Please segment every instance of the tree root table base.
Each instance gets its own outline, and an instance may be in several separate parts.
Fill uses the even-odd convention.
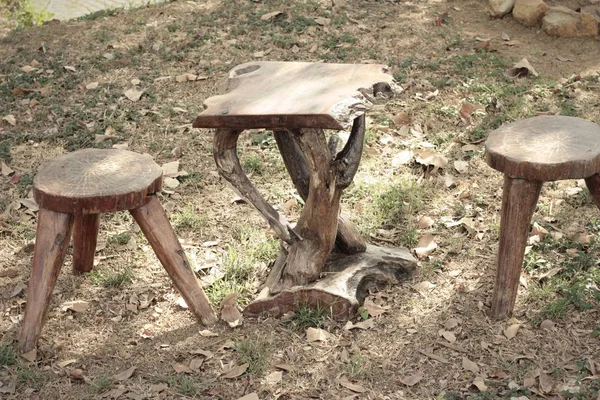
[[[318,307],[330,311],[333,319],[342,320],[350,318],[356,314],[360,306],[371,290],[379,290],[381,286],[400,282],[410,278],[416,267],[416,261],[407,248],[386,248],[368,245],[365,252],[354,254],[332,253],[325,264],[323,273],[324,277],[316,282],[305,286],[299,286],[284,290],[271,297],[258,298],[247,306],[243,313],[249,316],[257,316],[265,314],[278,318],[287,313],[295,311],[299,306],[304,305],[314,308]],[[269,293],[260,292],[263,296]]]

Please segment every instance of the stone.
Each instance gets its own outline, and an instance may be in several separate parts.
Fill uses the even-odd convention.
[[[586,13],[578,13],[564,6],[557,6],[555,7],[550,7],[546,14],[542,20],[542,28],[548,35],[564,37],[586,37],[598,35],[599,24],[597,20],[593,15]]]
[[[583,15],[583,13],[591,14],[596,20],[600,22],[600,5],[588,5],[590,6],[582,7],[580,11]]]
[[[501,17],[511,12],[515,4],[515,0],[489,0],[489,4],[490,14],[493,17]]]
[[[515,20],[526,26],[538,26],[549,8],[543,0],[516,0],[512,13]]]

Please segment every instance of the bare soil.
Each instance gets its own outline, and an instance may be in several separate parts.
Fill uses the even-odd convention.
[[[488,315],[495,272],[502,175],[486,166],[482,143],[490,130],[506,122],[543,113],[573,115],[600,123],[600,39],[550,38],[537,29],[523,27],[510,18],[490,20],[483,1],[349,1],[333,8],[315,1],[181,1],[127,12],[101,13],[92,18],[14,32],[3,39],[0,48],[0,112],[0,157],[10,169],[0,174],[0,399],[181,399],[236,399],[255,392],[260,399],[486,399],[507,398],[596,399],[600,390],[599,304],[598,211],[580,182],[568,181],[545,185],[533,220],[549,233],[533,230],[513,319],[493,322]],[[324,319],[317,325],[329,334],[325,341],[308,342],[305,330],[295,329],[292,323],[269,318],[249,319],[233,330],[224,321],[211,328],[212,336],[178,302],[178,295],[130,215],[123,213],[102,216],[96,272],[85,276],[72,275],[69,254],[58,281],[35,361],[11,359],[25,303],[35,230],[35,208],[29,201],[32,179],[40,165],[58,154],[84,147],[106,147],[127,144],[129,150],[150,153],[159,164],[180,160],[180,186],[167,189],[159,196],[214,302],[230,290],[239,291],[242,306],[254,296],[277,248],[266,223],[219,178],[212,159],[211,131],[190,128],[205,99],[217,93],[221,79],[231,67],[253,59],[340,62],[376,62],[388,65],[405,91],[396,99],[370,112],[365,154],[354,184],[345,192],[343,207],[373,244],[414,248],[430,234],[438,248],[420,259],[420,272],[413,279],[372,294],[368,300],[385,309],[369,329],[344,330],[345,323]],[[301,208],[269,132],[252,131],[241,142],[242,161],[267,199],[295,221]],[[397,162],[399,153],[421,148],[431,149],[450,161],[442,168]],[[234,261],[245,271],[245,285],[210,284],[205,276]],[[503,71],[526,57],[540,76],[508,79]],[[79,300],[90,305],[83,313],[64,308],[64,302]],[[225,377],[232,367],[247,363],[249,368],[233,379]],[[123,93],[134,86],[145,92],[135,103]],[[188,73],[200,78],[182,83],[175,77]],[[267,20],[260,17],[276,10],[284,13]],[[132,278],[112,282],[127,269]],[[467,167],[456,169],[454,161],[467,161]],[[136,366],[130,377],[117,374]],[[426,215],[434,224],[419,225]]]

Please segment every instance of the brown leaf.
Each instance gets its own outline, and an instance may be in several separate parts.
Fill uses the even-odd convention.
[[[424,216],[419,220],[418,224],[418,228],[421,229],[425,229],[429,228],[434,225],[435,222],[434,219],[428,216]]]
[[[479,366],[474,362],[465,357],[464,356],[462,359],[462,365],[464,369],[472,372],[476,374],[479,373]]]
[[[402,165],[408,164],[408,163],[413,159],[414,155],[413,151],[410,149],[404,149],[395,155],[392,159],[392,167],[394,168],[398,168]]]
[[[268,385],[274,385],[278,384],[282,381],[283,373],[282,371],[274,371],[266,376],[264,379],[264,383]]]
[[[492,39],[487,39],[489,40],[484,40],[477,43],[474,47],[476,49],[484,50],[488,50],[490,48],[491,40]]]
[[[506,328],[503,333],[508,338],[506,339],[511,339],[515,337],[521,325],[519,324],[513,324]]]
[[[63,368],[67,366],[76,362],[78,361],[75,359],[67,359],[69,360],[65,360],[58,362],[57,361],[57,366],[60,366],[58,367]]]
[[[424,293],[431,291],[432,289],[436,287],[436,285],[428,281],[423,281],[413,285],[413,289],[417,291],[417,292]]]
[[[209,330],[202,330],[198,333],[202,336],[205,337],[215,337],[219,336],[218,334],[213,332]]]
[[[553,328],[555,324],[553,321],[549,320],[545,320],[541,322],[540,327],[541,329],[548,330]]]
[[[448,342],[452,343],[456,342],[456,337],[452,332],[446,331],[442,331],[442,335]]]
[[[454,162],[454,167],[458,173],[463,173],[467,172],[469,165],[469,164],[467,161],[457,160],[455,161]]]
[[[278,16],[283,14],[283,12],[281,11],[276,11],[268,13],[262,15],[260,19],[263,21],[269,21],[274,18]]]
[[[238,400],[259,400],[259,398],[257,394],[255,393],[251,393],[237,399]]]
[[[357,329],[365,330],[370,329],[374,327],[374,320],[372,319],[368,319],[354,324],[350,321],[347,322],[344,328],[344,329],[348,330]]]
[[[4,176],[8,176],[13,173],[14,173],[14,170],[7,165],[3,160],[0,164],[1,166],[1,174]]]
[[[205,359],[209,359],[215,356],[214,355],[211,351],[210,351],[199,349],[197,349],[192,351],[191,350],[190,354],[195,355],[201,355],[205,357]]]
[[[35,349],[32,350],[26,353],[21,354],[21,357],[26,360],[30,362],[34,362],[36,360],[37,356],[37,350]]]
[[[542,392],[547,394],[551,393],[554,387],[554,383],[551,377],[543,372],[539,374],[539,387]]]
[[[123,381],[129,379],[133,374],[137,367],[135,366],[134,366],[114,376],[114,379],[118,381]]]
[[[327,340],[327,339],[332,335],[322,329],[318,328],[309,327],[306,331],[307,340],[308,342],[323,341]]]
[[[449,318],[444,324],[444,328],[448,330],[451,329],[452,329],[458,326],[459,322],[458,320],[453,318]]]
[[[16,118],[11,114],[7,115],[2,119],[4,120],[10,124],[10,125],[15,126],[16,124]]]
[[[400,382],[407,386],[411,387],[417,384],[424,376],[423,372],[420,371],[415,374],[409,376],[403,377],[400,378]]]
[[[479,391],[484,392],[488,390],[488,388],[485,383],[483,377],[477,376],[471,384],[477,387]]]
[[[80,313],[85,312],[89,307],[89,303],[85,301],[79,300],[76,300],[72,301],[68,301],[62,304],[61,307],[62,311],[66,311],[70,309],[71,310]]]
[[[432,253],[437,247],[437,243],[434,240],[434,236],[430,234],[426,234],[420,238],[417,245],[415,249],[414,249],[417,256],[421,258],[425,257]]]
[[[448,162],[447,158],[441,154],[430,150],[420,149],[414,151],[415,155],[415,160],[419,163],[428,166],[430,165],[439,168],[444,168],[447,166]]]
[[[10,298],[15,297],[19,295],[19,294],[23,292],[27,289],[27,285],[23,284],[24,283],[20,283],[16,285],[12,292]]]
[[[503,32],[502,32],[501,36],[502,40],[506,41],[510,41],[510,37],[507,33]]]
[[[249,364],[245,362],[245,364],[240,365],[232,368],[222,375],[223,378],[230,379],[236,378],[240,376],[245,373],[248,368]]]
[[[367,298],[364,303],[363,306],[368,312],[370,317],[376,317],[386,312],[386,308],[380,306],[374,303],[369,299],[371,298]]]
[[[557,59],[562,62],[573,62],[573,59],[567,57],[563,57],[559,55],[558,57],[557,55]]]
[[[445,358],[434,353],[429,352],[422,350],[418,350],[420,353],[434,360],[438,361],[442,363],[449,363],[449,361]]]
[[[26,73],[32,72],[36,70],[37,70],[37,68],[27,65],[24,66],[20,68],[21,70],[22,71]]]
[[[88,84],[87,83],[86,88],[87,90],[91,90],[96,89],[99,85],[99,83],[97,82],[92,82]]]
[[[359,393],[365,393],[367,390],[362,385],[353,383],[348,380],[346,376],[342,376],[339,381],[339,384],[344,387],[354,392]]]
[[[138,90],[134,88],[131,88],[124,92],[124,94],[127,98],[133,102],[135,102],[139,101],[141,97],[144,92],[143,90]]]
[[[224,305],[221,310],[221,320],[222,320],[228,323],[230,327],[235,328],[233,327],[241,326],[243,322],[243,316],[235,305]]]
[[[524,58],[504,73],[509,77],[514,78],[525,76],[530,74],[535,76],[539,76],[533,67],[526,58]]]
[[[396,125],[396,126],[409,125],[412,123],[412,119],[410,117],[407,113],[402,111],[393,117],[393,120]]]
[[[179,363],[173,363],[171,364],[176,373],[186,373],[190,374],[193,373],[192,369],[189,367],[183,364]]]

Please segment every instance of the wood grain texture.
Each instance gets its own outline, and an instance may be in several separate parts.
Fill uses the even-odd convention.
[[[59,212],[68,213],[93,214],[131,209],[145,204],[149,195],[160,191],[162,183],[162,170],[149,155],[114,149],[85,149],[57,157],[43,166],[34,179],[34,197],[40,207]]]
[[[349,128],[356,117],[365,113],[379,97],[390,97],[400,89],[393,81],[393,77],[387,73],[387,67],[383,65],[338,64],[299,62],[251,62],[237,66],[229,72],[224,94],[211,97],[204,102],[206,108],[195,120],[193,127],[242,129],[259,128],[304,128],[341,129]]]
[[[274,296],[254,301],[247,306],[243,313],[252,316],[258,316],[264,312],[278,318],[288,312],[294,311],[300,306],[321,307],[331,311],[333,318],[342,320],[354,317],[359,307],[363,302],[369,290],[408,279],[413,273],[418,263],[406,248],[385,248],[369,245],[365,252],[352,255],[337,253],[330,255],[324,267],[326,274],[324,278],[306,287],[296,287],[284,290]]]
[[[73,231],[73,273],[82,273],[91,271],[93,268],[94,257],[97,243],[97,239],[100,223],[100,214],[77,214],[75,217]]]
[[[486,153],[487,163],[492,167],[513,178],[542,181],[549,181],[567,179],[583,179],[600,172],[600,126],[592,122],[579,118],[563,116],[539,116],[507,124],[491,132],[486,142]]]
[[[24,353],[31,351],[36,347],[51,300],[51,296],[68,248],[73,222],[73,215],[55,212],[41,208],[38,215],[36,238],[34,249],[33,263],[27,291],[27,302],[23,321],[19,335],[20,350]]]
[[[511,315],[515,304],[529,228],[531,219],[537,203],[542,185],[541,181],[531,181],[519,179],[515,179],[505,176],[503,190],[501,222],[496,279],[492,301],[492,308],[491,313],[493,318],[500,319]]]
[[[273,134],[287,170],[301,198],[305,201],[308,197],[310,176],[310,172],[304,156],[297,141],[293,137],[293,133],[286,130],[276,130]],[[352,221],[342,213],[339,215],[337,224],[336,247],[338,250],[346,254],[353,254],[366,251],[366,242]],[[353,126],[351,135],[360,135],[359,130],[362,130],[364,135],[365,123],[364,125],[364,115],[355,120]],[[333,156],[338,156],[332,150],[330,144],[329,148],[330,152]]]
[[[205,325],[211,325],[217,322],[215,314],[190,265],[186,255],[160,203],[155,196],[149,196],[149,201],[144,205],[130,211],[165,269],[176,287],[186,302],[189,308],[201,321]]]

